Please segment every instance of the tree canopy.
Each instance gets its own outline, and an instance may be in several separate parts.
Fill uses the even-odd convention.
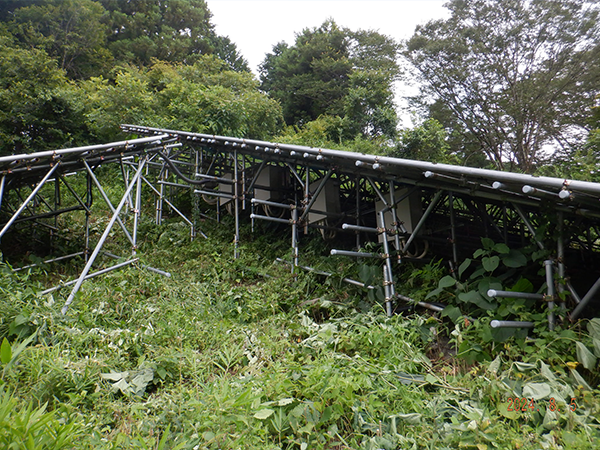
[[[0,154],[26,152],[119,139],[119,123],[129,122],[256,138],[266,138],[278,130],[282,122],[280,105],[259,91],[257,82],[229,38],[217,35],[210,20],[211,14],[203,0],[135,0],[125,1],[103,0],[14,0],[0,3]]]
[[[22,46],[42,49],[55,58],[71,78],[83,79],[99,75],[106,75],[115,64],[131,64],[148,67],[154,59],[192,64],[202,55],[215,54],[228,63],[232,69],[249,71],[247,64],[229,38],[217,35],[210,20],[212,16],[204,0],[171,0],[167,2],[159,0],[34,0],[30,1],[9,1],[0,3],[0,18]]]
[[[250,73],[229,70],[227,63],[211,55],[201,56],[194,65],[186,65],[179,63],[157,62],[149,68],[140,69],[130,66],[119,70],[114,83],[102,77],[97,77],[81,82],[73,93],[75,102],[82,105],[81,113],[85,118],[85,125],[102,141],[113,140],[121,123],[136,123],[159,127],[180,129],[211,134],[264,139],[274,134],[282,124],[281,110],[276,102],[259,92],[257,82]]]
[[[430,113],[446,125],[449,117],[466,142],[473,142],[499,169],[510,168],[532,173],[540,161],[545,146],[553,144],[566,149],[586,137],[586,122],[594,95],[600,86],[600,70],[597,64],[600,48],[597,1],[577,0],[451,0],[448,4],[451,14],[450,19],[434,21],[419,27],[408,42],[404,54],[414,67],[421,86],[420,102],[430,107]]]
[[[43,150],[70,143],[78,137],[85,138],[85,132],[81,129],[78,119],[63,90],[67,83],[65,73],[57,66],[57,62],[46,54],[43,50],[22,48],[14,45],[8,37],[0,36],[0,111],[0,154],[29,152],[31,148]]]
[[[393,83],[399,73],[397,62],[398,45],[390,38],[374,31],[353,31],[340,27],[332,20],[328,20],[319,27],[305,30],[297,35],[294,45],[288,46],[285,42],[274,45],[272,53],[267,54],[261,66],[261,88],[281,102],[285,120],[288,125],[302,126],[324,115],[342,118],[342,134],[349,139],[358,136],[394,136],[397,122],[393,101]]]

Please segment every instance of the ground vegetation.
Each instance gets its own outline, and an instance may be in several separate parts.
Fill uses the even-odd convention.
[[[233,221],[226,217],[220,225],[207,220],[199,224],[210,239],[199,237],[192,243],[186,225],[169,219],[162,228],[145,221],[141,224],[138,254],[142,263],[172,273],[170,279],[136,266],[86,282],[65,316],[59,313],[68,291],[39,296],[39,290],[77,272],[78,263],[39,267],[16,275],[5,262],[0,269],[0,348],[0,442],[15,444],[16,448],[173,449],[357,449],[523,448],[594,449],[599,436],[600,326],[598,319],[560,324],[554,332],[548,332],[545,311],[514,301],[494,305],[504,316],[536,321],[529,337],[520,333],[498,336],[489,334],[491,311],[478,293],[482,279],[492,283],[497,268],[515,268],[523,275],[535,262],[527,251],[512,252],[488,240],[460,270],[461,288],[439,262],[405,268],[396,283],[403,293],[421,301],[444,301],[452,305],[445,314],[426,312],[408,304],[392,317],[385,316],[380,293],[345,284],[341,278],[350,277],[369,283],[380,283],[380,267],[329,258],[320,234],[303,237],[303,263],[336,274],[327,278],[306,271],[291,275],[289,267],[274,260],[278,257],[289,260],[288,229],[271,226],[254,231],[243,227],[239,258],[234,261],[231,240]],[[123,243],[115,233],[106,244],[107,249],[117,253]],[[102,231],[102,221],[92,223],[92,235]],[[513,288],[526,291],[525,280]],[[108,194],[118,196],[119,189],[109,188]],[[76,245],[72,234],[65,245]]]

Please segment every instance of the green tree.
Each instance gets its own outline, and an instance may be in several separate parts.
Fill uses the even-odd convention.
[[[0,155],[39,151],[67,146],[74,142],[85,142],[87,138],[86,132],[67,94],[68,84],[64,71],[57,67],[56,61],[48,56],[44,51],[36,49],[24,49],[17,46],[6,36],[0,36]]]
[[[397,119],[393,104],[392,85],[399,72],[396,60],[398,48],[392,39],[373,31],[354,32],[340,27],[332,20],[328,20],[318,28],[308,29],[297,35],[293,47],[283,43],[275,45],[272,53],[267,55],[261,66],[261,88],[281,102],[285,120],[288,125],[302,126],[324,115],[341,117],[344,139],[353,139],[356,135],[373,136],[384,135],[390,137],[394,135]]]
[[[60,67],[66,71],[70,78],[85,78],[107,72],[112,64],[112,56],[106,48],[106,37],[109,29],[101,21],[106,11],[98,2],[90,0],[47,0],[41,4],[18,8],[12,14],[12,24],[13,32],[25,47],[43,49],[51,56],[56,58]]]
[[[228,38],[217,36],[210,20],[212,16],[204,0],[132,0],[128,1],[114,0],[99,0],[108,12],[106,19],[110,32],[108,39],[109,48],[117,61],[146,66],[150,65],[153,59],[192,64],[202,55],[215,54],[227,61],[232,69],[239,70],[248,70],[248,65]]]
[[[394,150],[390,152],[390,156],[425,161],[453,164],[458,164],[459,160],[457,156],[450,153],[451,149],[447,139],[448,137],[446,131],[440,123],[434,119],[428,119],[422,124],[411,129],[402,130],[399,135],[400,139]]]
[[[474,142],[499,169],[508,168],[532,172],[541,159],[542,149],[551,143],[566,148],[586,135],[585,114],[593,98],[590,94],[600,86],[600,70],[596,64],[600,50],[597,2],[584,0],[451,0],[448,4],[451,14],[450,19],[434,21],[418,28],[407,44],[405,56],[412,64],[422,85],[420,100],[427,104],[441,103],[460,125],[460,131],[466,141]]]
[[[590,121],[592,128],[588,137],[587,146],[595,152],[600,154],[600,94],[596,98],[597,104],[592,109],[592,116]]]
[[[114,82],[102,77],[96,77],[79,83],[79,104],[83,105],[82,113],[90,130],[100,141],[107,142],[119,138],[119,124],[126,123],[180,129],[204,133],[263,139],[268,138],[277,132],[282,122],[280,106],[276,102],[258,91],[258,83],[250,73],[231,71],[227,63],[214,56],[208,55],[199,58],[195,64],[189,65],[156,61],[150,68],[123,67],[117,71]]]

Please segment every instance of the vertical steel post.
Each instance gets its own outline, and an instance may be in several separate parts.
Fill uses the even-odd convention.
[[[360,208],[361,204],[360,199],[360,178],[357,173],[355,182],[356,202],[356,211],[355,218],[357,226],[360,226]],[[356,247],[359,251],[361,248],[360,232],[356,230]]]
[[[146,161],[146,156],[141,161],[139,166],[131,182],[128,186],[119,204],[115,210],[104,232],[100,238],[92,254],[86,264],[81,274],[61,311],[63,315],[66,313],[76,294],[79,290],[101,249],[129,196],[134,185],[140,177]]]
[[[560,304],[561,310],[566,311],[566,303],[563,294],[565,290],[565,265],[564,234],[564,214],[561,210],[558,213],[558,228],[557,251],[558,280],[558,292],[560,299]]]
[[[5,185],[6,178],[6,174],[5,173],[2,177],[2,178],[0,181],[0,210],[1,208],[4,195]]]
[[[235,226],[234,249],[234,259],[237,259],[239,257],[239,253],[238,249],[240,233],[239,214],[239,178],[238,157],[238,153],[236,149],[234,152],[234,198],[235,220]]]
[[[292,275],[295,271],[295,267],[297,267],[299,263],[299,257],[298,234],[298,207],[297,202],[292,209],[291,214],[292,212],[292,248],[293,254]]]
[[[307,165],[305,169],[306,169],[306,175],[305,173],[306,178],[304,186],[305,188],[303,204],[303,208],[302,217],[304,217],[308,212],[308,208],[310,193],[309,187],[310,181],[310,169],[308,165]],[[305,221],[304,231],[305,235],[308,233],[308,221]]]
[[[164,184],[160,182],[161,181],[166,181],[166,177],[168,172],[168,168],[166,167],[166,163],[163,162],[163,167],[160,173],[159,180],[159,193],[156,203],[156,224],[161,226],[162,222],[163,201],[164,193]]]
[[[400,226],[397,213],[395,194],[395,186],[393,181],[390,181],[390,201],[392,218],[394,230],[394,238],[395,248],[397,252],[397,256],[398,262],[401,262],[401,252],[400,254],[401,247],[399,235]]]
[[[503,225],[504,223],[503,232],[503,236],[504,244],[508,246],[508,217],[506,204],[504,202],[503,207]]]
[[[395,297],[395,292],[393,280],[389,267],[385,264],[383,268],[384,274],[384,284],[385,302],[386,316],[391,317],[393,313],[393,305],[392,301]]]
[[[453,262],[455,268],[458,261],[458,256],[456,238],[455,210],[454,209],[454,196],[452,191],[448,191],[449,204],[450,214],[451,232],[451,236],[453,255]]]
[[[553,274],[553,261],[549,260],[544,261],[546,276],[547,290],[547,294],[550,300],[548,303],[548,316],[549,330],[553,331],[555,324],[554,305],[554,301],[553,301],[555,293]]]
[[[304,210],[301,216],[299,217],[302,222],[308,215],[312,207],[316,201],[318,197],[324,188],[326,184],[333,172],[333,169],[330,169],[327,173],[321,180],[317,188],[314,192],[311,199],[304,205]],[[308,196],[304,198],[308,198]],[[308,166],[307,169],[308,171]]]
[[[90,243],[90,236],[89,229],[91,212],[90,210],[93,200],[92,185],[92,179],[89,173],[86,173],[86,206],[85,229],[85,240],[84,261],[87,263],[89,257]]]
[[[121,172],[125,188],[126,190],[128,186],[129,173],[129,170],[126,171],[124,166],[122,156],[119,161],[120,163]],[[127,202],[127,207],[132,209],[133,205],[132,198],[128,197]]]
[[[141,211],[141,201],[142,179],[141,175],[137,177],[136,188],[135,205],[134,214],[133,229],[132,236],[133,240],[132,245],[132,254],[134,258],[137,253],[137,235],[138,225],[140,217]],[[138,170],[141,163],[141,159],[138,163]]]
[[[384,284],[388,285],[386,300],[385,299],[386,307],[386,312],[388,316],[392,316],[392,299],[395,298],[395,292],[393,280],[393,274],[392,267],[391,258],[389,250],[389,245],[387,237],[386,227],[385,220],[385,214],[382,210],[379,213],[381,223],[383,230],[382,234],[383,240],[384,253],[385,261],[385,266],[387,269],[388,280],[387,283],[384,279]]]

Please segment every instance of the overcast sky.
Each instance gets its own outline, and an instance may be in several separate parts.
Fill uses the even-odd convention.
[[[296,34],[307,28],[319,27],[327,18],[333,18],[339,26],[353,29],[374,30],[400,41],[411,36],[416,26],[430,20],[448,17],[448,11],[443,6],[448,0],[214,0],[207,0],[207,4],[213,15],[212,21],[215,26],[217,34],[230,37],[249,64],[251,69],[257,74],[259,65],[277,42],[285,41],[292,46]],[[408,90],[399,84],[396,88],[397,103],[402,103],[398,100]],[[404,125],[408,126],[406,115],[404,115]]]

